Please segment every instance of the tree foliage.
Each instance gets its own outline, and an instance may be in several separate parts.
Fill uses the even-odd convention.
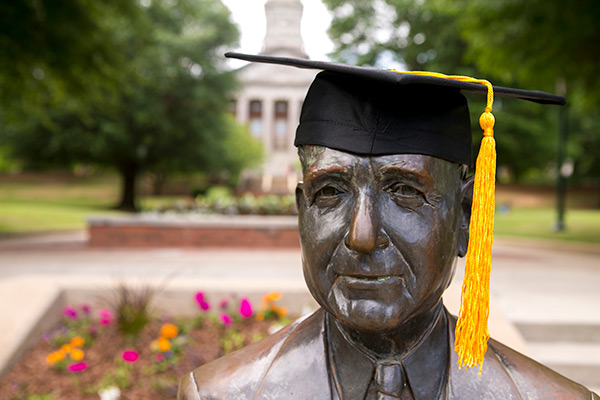
[[[235,87],[234,75],[224,71],[222,60],[223,47],[236,43],[239,33],[231,22],[229,12],[219,0],[148,0],[137,5],[140,16],[133,25],[128,14],[116,15],[108,21],[101,22],[110,29],[104,30],[106,45],[119,53],[118,73],[99,80],[88,96],[60,96],[62,81],[44,77],[45,87],[37,89],[34,107],[22,102],[13,102],[3,135],[16,156],[33,166],[66,165],[78,162],[87,162],[116,168],[123,178],[123,192],[119,208],[135,209],[136,182],[141,173],[163,174],[173,171],[200,171],[210,173],[227,172],[234,175],[260,158],[262,148],[241,127],[237,126],[226,112],[228,95]],[[32,112],[33,107],[43,112]]]
[[[442,71],[449,74],[488,77],[495,85],[543,90],[553,92],[558,78],[566,80],[569,91],[571,137],[568,154],[575,160],[577,178],[600,181],[600,169],[597,161],[600,157],[599,107],[600,90],[597,72],[600,68],[600,3],[595,0],[578,0],[574,3],[556,0],[544,1],[496,0],[324,0],[334,16],[329,32],[336,46],[333,56],[340,61],[386,67],[397,62],[407,69]],[[509,168],[513,180],[520,180],[543,172],[555,162],[557,129],[557,107],[542,107],[524,102],[496,100],[498,164]],[[483,107],[470,97],[472,113],[478,114]],[[478,143],[481,134],[476,126],[474,137]]]
[[[143,12],[136,2],[125,0],[108,0],[100,2],[89,0],[74,0],[60,3],[50,0],[21,0],[0,2],[0,11],[0,104],[6,106],[6,102],[18,98],[32,106],[36,103],[38,90],[47,89],[51,86],[60,92],[68,92],[71,97],[76,94],[81,95],[89,91],[98,80],[106,82],[117,73],[119,65],[126,61],[120,51],[111,40],[107,40],[111,35],[111,21],[115,18],[126,18],[130,26],[138,28],[143,21]]]
[[[596,0],[576,0],[567,2],[556,0],[530,0],[526,1],[504,0],[491,2],[483,0],[434,0],[437,8],[456,18],[461,36],[469,43],[467,57],[474,62],[485,72],[500,77],[505,81],[527,82],[530,86],[554,91],[556,78],[566,79],[570,86],[584,88],[589,101],[600,102],[600,78],[597,72],[600,67],[600,3]]]

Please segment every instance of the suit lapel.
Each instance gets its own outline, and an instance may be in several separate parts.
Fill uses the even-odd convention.
[[[292,400],[308,399],[315,400],[328,400],[332,399],[327,362],[327,353],[324,341],[325,335],[324,312],[319,310],[305,320],[292,332],[288,336],[268,370],[254,398],[262,400],[287,399]]]

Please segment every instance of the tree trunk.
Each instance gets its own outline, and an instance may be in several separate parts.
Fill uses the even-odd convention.
[[[163,190],[166,182],[167,180],[167,174],[163,172],[157,172],[153,174],[152,179],[152,194],[155,196],[159,196],[163,194]]]
[[[120,210],[135,212],[137,209],[136,205],[138,169],[137,165],[133,164],[128,164],[120,167],[119,170],[122,180],[121,200],[116,208]]]

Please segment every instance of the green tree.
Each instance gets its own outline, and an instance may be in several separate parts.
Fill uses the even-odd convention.
[[[36,107],[39,90],[48,90],[49,85],[62,94],[68,92],[70,97],[77,95],[89,95],[90,89],[99,83],[111,81],[120,66],[126,61],[119,49],[107,38],[111,36],[111,20],[115,18],[127,18],[129,26],[139,28],[143,22],[143,13],[135,0],[107,0],[100,2],[92,0],[72,0],[65,2],[57,2],[50,0],[20,0],[0,2],[0,104],[6,107],[6,103],[17,98],[30,107]]]
[[[246,133],[240,130],[226,113],[228,95],[235,87],[234,74],[224,71],[222,52],[224,47],[234,44],[239,36],[237,30],[230,20],[230,13],[219,0],[141,1],[142,23],[131,26],[127,17],[113,18],[105,40],[115,47],[127,61],[119,66],[119,74],[114,76],[119,85],[101,87],[100,94],[89,98],[58,96],[59,89],[50,81],[45,91],[40,92],[38,104],[43,104],[47,112],[12,121],[4,131],[4,136],[16,156],[33,166],[68,165],[77,162],[88,162],[115,168],[122,177],[122,194],[118,209],[136,210],[136,184],[141,173],[165,173],[175,171],[202,171],[212,173],[224,171],[237,175],[243,167],[259,160],[261,147]],[[30,110],[25,104],[20,110],[23,115]]]
[[[484,71],[502,77],[506,81],[514,81],[525,82],[532,86],[547,90],[555,90],[554,83],[557,78],[567,79],[569,86],[585,88],[588,100],[594,99],[597,105],[600,98],[600,78],[597,72],[600,67],[600,3],[596,0],[577,0],[568,2],[557,0],[531,0],[527,1],[501,0],[491,2],[483,0],[434,0],[437,8],[456,18],[461,36],[468,42],[468,57]]]

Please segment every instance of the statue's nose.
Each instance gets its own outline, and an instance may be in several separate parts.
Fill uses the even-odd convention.
[[[375,215],[375,211],[372,200],[366,195],[361,195],[355,209],[350,226],[350,228],[345,238],[345,243],[348,248],[358,252],[368,254],[379,247],[386,247],[389,243],[389,239],[386,234],[382,231],[379,220]]]

